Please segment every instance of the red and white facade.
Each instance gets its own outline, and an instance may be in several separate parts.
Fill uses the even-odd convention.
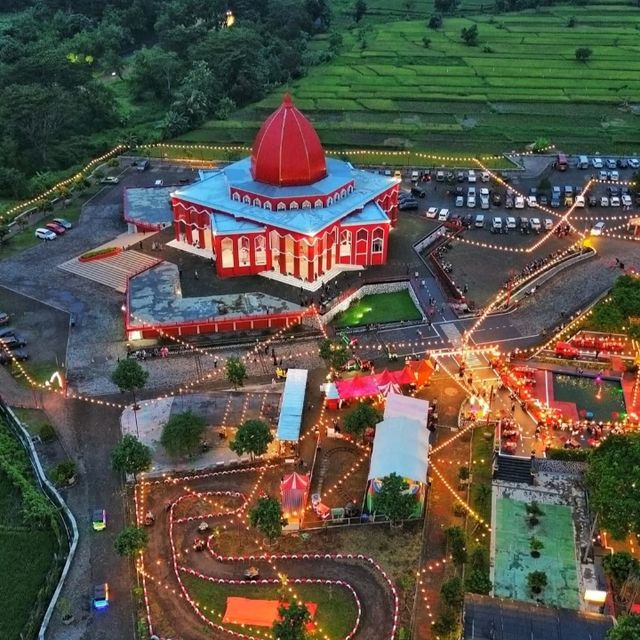
[[[390,229],[396,225],[397,216],[398,180],[355,169],[346,162],[326,158],[317,134],[311,124],[294,106],[290,98],[286,95],[283,103],[265,122],[256,137],[251,158],[234,163],[218,171],[202,173],[200,181],[171,193],[176,241],[210,252],[218,275],[224,277],[248,275],[272,270],[310,283],[340,265],[378,265],[386,263]]]

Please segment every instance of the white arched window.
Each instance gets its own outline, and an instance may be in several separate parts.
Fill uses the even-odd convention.
[[[344,256],[346,257],[351,256],[351,246],[352,236],[351,232],[347,230],[342,230],[340,236],[340,256]]]
[[[277,205],[277,210],[280,211],[286,210],[286,206],[284,202],[279,202]]]
[[[327,200],[327,206],[332,206],[333,204],[333,199],[330,195]]]
[[[233,240],[230,238],[224,238],[221,242],[221,252],[222,268],[234,268],[234,261]]]
[[[252,203],[251,202],[250,196],[246,195],[243,198],[243,203],[248,204]]]
[[[272,209],[272,205],[270,201],[265,201],[264,205],[264,209],[267,210],[271,211]]]
[[[377,228],[373,231],[372,238],[372,253],[382,253],[384,246],[384,233],[381,228]]]
[[[322,200],[318,199],[317,199],[314,204],[314,208],[323,208],[323,204]]]
[[[346,190],[343,188],[340,193],[340,197],[343,198],[345,198],[347,194]]]
[[[253,203],[254,206],[257,207],[261,207],[261,203],[260,199],[256,198],[254,198]]]
[[[299,209],[299,205],[296,201],[292,201],[289,206],[290,210],[295,210]]]
[[[348,192],[351,193],[353,192],[354,188],[353,184],[350,184],[348,188]]]
[[[263,236],[257,236],[254,241],[255,257],[255,264],[258,266],[265,265],[267,261],[266,248],[266,238]]]
[[[302,209],[310,209],[311,207],[311,202],[307,200],[306,200],[302,202]]]
[[[234,192],[232,196],[233,200],[236,201],[240,201],[240,194],[238,192]]]
[[[240,266],[248,266],[250,262],[250,245],[249,240],[246,236],[241,236],[238,241],[238,248],[239,262]]]

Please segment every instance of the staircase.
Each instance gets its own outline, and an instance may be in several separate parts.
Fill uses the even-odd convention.
[[[528,458],[500,454],[495,457],[495,463],[494,479],[508,482],[512,482],[531,485],[533,484],[532,467],[532,460]]]
[[[108,258],[82,263],[76,257],[58,266],[65,271],[88,279],[114,289],[122,293],[125,292],[129,278],[161,261],[156,258],[136,251],[128,250]]]
[[[300,279],[293,276],[280,273],[276,271],[264,271],[257,274],[263,277],[280,282],[288,285],[297,289],[301,289],[312,292],[316,292],[322,287],[324,283],[328,282],[341,273],[347,271],[359,271],[364,270],[364,267],[357,265],[340,265],[333,268],[322,275],[312,282]]]

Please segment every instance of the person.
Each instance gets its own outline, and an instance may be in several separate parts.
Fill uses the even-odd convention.
[[[197,281],[199,279],[199,275],[197,270],[198,269],[194,270],[194,277]]]
[[[139,249],[142,250],[143,248],[143,244],[141,240],[139,243]]]

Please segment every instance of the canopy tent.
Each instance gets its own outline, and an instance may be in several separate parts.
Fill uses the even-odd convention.
[[[225,613],[222,622],[229,624],[236,624],[266,627],[271,627],[275,621],[280,619],[280,615],[278,611],[279,607],[288,605],[287,604],[276,600],[266,600],[227,596]],[[318,605],[315,603],[305,603],[312,619],[314,619]],[[312,630],[315,626],[312,622],[306,625],[308,630]]]
[[[350,399],[368,397],[374,396],[379,394],[379,389],[374,376],[356,376],[352,378],[344,380],[337,380],[335,384],[341,399]]]
[[[284,390],[281,398],[280,407],[280,411],[277,428],[276,439],[282,441],[298,442],[299,438],[306,390],[308,371],[301,369],[288,369]]]
[[[434,363],[429,359],[418,360],[412,360],[407,363],[407,367],[411,370],[415,377],[415,384],[422,386],[428,382],[435,368]]]
[[[395,416],[384,420],[377,425],[368,477],[369,481],[366,498],[366,507],[370,513],[376,510],[376,495],[382,487],[383,479],[393,473],[403,478],[408,484],[408,491],[416,498],[414,516],[419,516],[423,507],[428,466],[429,432],[422,421],[403,416]],[[395,408],[400,409],[398,403]]]
[[[310,481],[309,476],[300,474],[293,472],[283,478],[280,484],[281,502],[285,518],[289,520],[300,520],[303,513]]]
[[[416,377],[413,371],[407,366],[406,366],[401,370],[393,372],[394,379],[397,383],[403,385],[416,383]]]
[[[390,393],[387,397],[384,414],[384,420],[405,417],[419,422],[423,427],[427,426],[429,406],[429,401],[418,399],[410,396],[406,396],[394,393]]]

